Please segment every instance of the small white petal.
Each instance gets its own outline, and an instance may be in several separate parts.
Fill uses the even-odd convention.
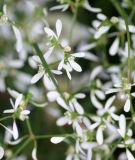
[[[15,110],[13,109],[7,109],[9,110],[4,110],[3,114],[4,113],[14,113]]]
[[[64,137],[52,137],[50,141],[55,144],[57,144],[61,142],[66,138]]]
[[[130,149],[126,149],[126,153],[128,160],[135,160],[135,159],[132,154],[129,150]]]
[[[71,76],[71,75],[67,66],[65,68],[67,75],[70,80],[72,79]]]
[[[123,144],[118,144],[118,147],[121,148],[125,148],[125,145]]]
[[[135,26],[131,25],[129,25],[129,30],[131,33],[135,33]]]
[[[32,77],[31,82],[33,84],[40,80],[42,78],[44,74],[44,72],[40,72],[36,74]]]
[[[62,5],[58,5],[51,8],[49,9],[52,11],[57,10],[61,10],[62,8],[62,12],[63,12],[68,9],[69,5],[68,4],[64,4]]]
[[[119,45],[119,38],[116,38],[112,44],[109,50],[109,54],[112,56],[116,55],[117,51],[118,53]]]
[[[97,16],[98,19],[103,21],[107,19],[107,18],[104,14],[100,13],[98,13]]]
[[[81,105],[76,101],[73,102],[75,108],[78,113],[82,115],[83,113],[84,115],[84,111]]]
[[[64,64],[64,60],[63,60],[59,63],[58,68],[58,70],[61,70],[62,69]]]
[[[76,131],[78,136],[81,137],[83,136],[83,131],[80,125],[76,120],[73,124],[73,128],[74,127]]]
[[[56,28],[57,36],[59,37],[61,33],[62,28],[62,24],[61,20],[58,19],[56,22]]]
[[[134,92],[130,94],[133,95],[131,96],[135,97],[135,92]]]
[[[73,70],[70,64],[69,65],[69,61],[66,65],[65,63],[63,68],[66,69],[70,72]]]
[[[0,159],[2,159],[4,155],[4,150],[0,145]]]
[[[103,105],[99,102],[95,96],[93,91],[91,91],[91,96],[90,94],[91,101],[95,108],[96,107],[98,109],[102,109],[103,107]]]
[[[48,59],[53,51],[54,50],[54,46],[50,48],[49,49],[46,53],[45,51],[44,58],[47,59]]]
[[[15,120],[13,123],[13,136],[15,140],[17,139],[19,135],[17,126]]]
[[[13,108],[14,110],[15,108],[15,106],[12,99],[10,99],[10,102]]]
[[[90,129],[91,124],[89,119],[86,117],[84,117],[83,120],[84,125],[89,129]]]
[[[81,51],[87,51],[92,49],[96,47],[96,43],[93,43],[89,44],[83,45],[78,49]]]
[[[90,147],[88,150],[87,156],[87,160],[91,160],[92,158],[92,149]]]
[[[56,91],[51,91],[47,93],[47,98],[48,96],[49,101],[54,102],[57,98],[59,95],[60,94]]]
[[[49,90],[55,90],[56,88],[53,82],[50,77],[47,76],[49,75],[44,74],[43,81],[44,86]]]
[[[18,28],[14,26],[11,27],[13,27],[13,31],[14,31],[17,42],[16,43],[16,49],[19,53],[22,49],[23,47],[22,41],[22,37],[20,32]]]
[[[46,33],[49,37],[53,37],[52,36],[56,37],[55,33],[54,32],[54,31],[47,27],[44,28],[44,29]]]
[[[77,93],[76,95],[75,93],[75,98],[80,99],[82,99],[86,97],[87,96],[83,93]]]
[[[100,59],[95,55],[94,54],[94,53],[89,52],[85,52],[85,56],[84,59],[96,62]]]
[[[119,122],[119,130],[118,130],[122,137],[124,138],[126,134],[126,119],[124,115],[122,115],[124,114],[120,115]]]
[[[3,92],[6,90],[6,86],[5,81],[3,78],[0,78],[0,91]]]
[[[37,55],[31,57],[33,61],[37,63],[38,64],[42,63],[39,57],[40,56],[35,56]]]
[[[84,5],[84,9],[85,7],[88,11],[96,13],[103,11],[99,8],[94,8],[89,5],[88,1],[85,1]]]
[[[51,70],[52,72],[53,73],[57,75],[61,75],[63,73],[61,71],[57,70]]]
[[[73,60],[69,60],[69,62],[73,69],[77,71],[77,72],[81,72],[82,70],[82,69],[78,63],[77,63]]]
[[[64,100],[60,97],[57,98],[57,103],[65,109],[68,110],[68,107]]]
[[[21,93],[17,98],[15,102],[15,109],[17,109],[22,100],[23,96]]]
[[[92,30],[90,30],[90,33],[92,31],[92,33],[96,34],[95,33],[95,32],[97,29],[101,24],[102,23],[98,20],[93,20],[92,22],[92,26],[96,29],[94,31]]]
[[[72,56],[80,58],[83,57],[85,57],[85,53],[84,52],[81,52],[77,53],[71,54]]]
[[[105,94],[109,94],[117,92],[121,91],[119,90],[121,89],[113,88],[111,89],[109,89],[109,90],[105,92]]]
[[[102,100],[106,99],[105,98],[105,95],[103,91],[99,90],[95,90],[95,93],[98,98]]]
[[[4,4],[3,8],[3,12],[6,16],[7,12],[7,5]]]
[[[14,68],[21,68],[23,66],[24,62],[20,60],[10,60],[8,63],[8,65]]]
[[[32,156],[33,160],[37,160],[37,149],[35,147],[32,151]]]
[[[109,26],[103,26],[99,28],[95,34],[94,37],[96,39],[100,38],[103,34],[107,33],[110,28]]]
[[[21,111],[21,114],[25,115],[29,115],[30,113],[30,111],[28,110],[25,110]]]
[[[112,118],[117,121],[119,120],[119,116],[113,113],[110,113]]]
[[[105,105],[105,109],[108,110],[111,106],[115,99],[115,96],[110,97],[106,102]]]
[[[32,104],[39,108],[43,108],[47,106],[49,104],[46,102],[39,103],[37,102],[32,102]]]
[[[90,81],[94,80],[97,75],[101,72],[103,68],[101,66],[97,66],[97,67],[93,69],[90,75]]]
[[[68,118],[66,117],[62,117],[60,118],[56,121],[57,126],[58,125],[59,126],[63,126],[68,123]]]
[[[126,101],[125,105],[124,106],[124,110],[125,112],[129,112],[130,110],[130,100],[129,97]]]
[[[65,160],[72,160],[73,157],[72,154],[71,154],[67,155],[67,156]]]
[[[103,131],[102,127],[100,127],[97,129],[96,138],[97,141],[99,145],[100,143],[100,145],[103,144]]]

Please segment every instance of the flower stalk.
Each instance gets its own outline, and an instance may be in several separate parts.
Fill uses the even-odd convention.
[[[116,9],[122,17],[124,19],[126,28],[127,35],[128,47],[128,73],[127,71],[128,83],[132,82],[131,81],[131,54],[130,50],[131,46],[130,33],[129,32],[128,21],[127,16],[124,10],[124,8],[123,10],[121,6],[120,8],[119,2],[116,0],[110,0]]]
[[[38,55],[41,60],[42,63],[45,70],[48,74],[55,86],[57,90],[61,96],[61,97],[65,102],[66,104],[67,102],[63,94],[56,81],[47,63],[44,57],[43,56],[43,55],[37,44],[33,43],[35,44],[32,44],[35,50],[37,55]]]

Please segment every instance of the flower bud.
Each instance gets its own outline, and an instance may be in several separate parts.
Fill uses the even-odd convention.
[[[64,49],[64,52],[71,52],[71,47],[70,46],[66,46]]]

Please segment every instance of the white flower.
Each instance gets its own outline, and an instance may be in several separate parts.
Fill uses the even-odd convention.
[[[77,99],[83,99],[85,96],[86,95],[82,93],[78,93],[70,97],[71,96],[67,93],[64,93],[66,99],[69,99],[69,106],[67,105],[63,99],[62,99],[60,94],[56,91],[49,91],[47,95],[48,99],[53,102],[53,101],[57,101],[58,104],[67,110],[68,110],[72,109],[70,110],[75,111],[75,109],[77,113],[81,115],[84,113],[83,107],[78,103]]]
[[[134,94],[132,92],[131,95],[127,92],[130,91],[132,86],[134,86],[134,84],[129,83],[128,84],[127,79],[123,78],[121,82],[122,83],[115,84],[115,86],[114,84],[115,88],[110,88],[107,92],[106,90],[106,94],[114,93],[119,92],[124,93],[126,97],[126,100],[124,106],[124,110],[125,112],[129,112],[130,110],[130,105],[131,107],[130,100],[130,96]]]
[[[48,73],[47,74],[44,68],[42,65],[42,63],[39,57],[37,56],[33,56],[31,60],[30,59],[30,63],[34,66],[32,67],[37,67],[38,65],[39,70],[38,68],[38,73],[33,76],[31,80],[32,85],[33,84],[37,82],[43,77],[43,81],[46,87],[49,89],[51,89],[49,88],[53,89],[57,88],[55,87],[53,82],[49,76]],[[61,71],[54,70],[50,70],[53,71],[51,72],[58,75],[62,73]]]
[[[12,100],[10,100],[11,104],[13,108],[13,109],[4,110],[4,113],[12,113],[16,112],[22,100],[23,96],[22,94],[18,95],[17,99],[16,97],[15,105]]]
[[[66,46],[65,49],[66,52],[65,53],[63,58],[59,64],[58,66],[58,70],[60,70],[65,69],[67,74],[68,78],[71,79],[71,76],[70,71],[71,73],[73,69],[78,72],[81,72],[82,70],[81,66],[77,63],[75,62],[75,58],[80,58],[85,56],[85,53],[82,52],[78,53],[70,54],[70,52],[68,49],[68,53],[66,50],[67,47],[69,48],[69,46]]]
[[[56,33],[51,29],[49,27],[45,27],[44,30],[48,36],[50,40],[51,41],[47,44],[51,46],[50,47],[49,49],[45,54],[45,58],[48,58],[50,56],[53,51],[56,45],[57,46],[59,43],[59,39],[62,29],[62,24],[61,20],[58,19],[56,22],[56,27],[55,25],[56,29]]]
[[[24,110],[21,108],[18,107],[23,104],[23,95],[21,94],[19,94],[16,99],[15,104],[14,104],[12,100],[10,100],[11,104],[13,108],[14,109],[10,109],[4,110],[4,113],[17,113],[20,108],[22,110],[20,111],[19,112],[19,118],[22,120],[24,120],[27,116],[28,115],[30,114],[30,111],[25,109]]]
[[[10,101],[13,108],[14,109],[10,109],[4,110],[3,114],[4,113],[11,113],[15,115],[16,113],[18,117],[18,118],[22,120],[23,120],[28,117],[26,116],[30,114],[30,111],[25,109],[19,108],[21,107],[19,106],[23,104],[22,98],[23,100],[23,95],[21,94],[19,94],[16,99],[14,104],[12,100],[10,100]],[[11,135],[12,133],[15,140],[18,138],[19,134],[18,135],[18,130],[15,119],[14,118],[13,125],[13,129],[11,132],[9,129],[8,130],[6,126],[5,128],[9,131],[10,131]]]
[[[70,99],[69,100],[69,105],[65,104],[65,103],[62,99],[58,93],[57,96],[55,91],[55,93],[56,99],[59,105],[60,104],[64,109],[68,110],[65,112],[65,116],[60,117],[57,121],[58,122],[56,122],[58,126],[62,126],[67,124],[71,125],[72,123],[73,128],[77,133],[78,136],[81,137],[83,136],[83,129],[80,124],[83,122],[83,118],[85,118],[81,115],[83,115],[84,111],[81,105],[77,102],[76,98],[84,98],[84,94],[77,94]],[[67,93],[67,100],[69,96],[69,98],[71,98],[70,97]],[[51,93],[49,93],[50,95],[48,96],[51,96]]]
[[[44,29],[46,33],[50,39],[55,38],[58,40],[60,36],[62,28],[62,24],[61,20],[58,19],[56,22],[56,27],[55,25],[56,29],[56,35],[53,30],[47,27],[44,28]]]
[[[119,120],[119,116],[115,114],[115,107],[113,106],[112,105],[115,99],[115,96],[110,97],[107,101],[106,101],[104,109],[101,105],[101,108],[98,108],[97,115],[98,116],[94,116],[90,118],[96,123],[91,124],[90,126],[90,130],[95,130],[93,129],[97,128],[96,137],[96,141],[97,139],[98,144],[101,144],[99,145],[103,144],[103,132],[105,129],[106,128],[110,126],[111,125],[111,121],[113,120],[117,121]]]

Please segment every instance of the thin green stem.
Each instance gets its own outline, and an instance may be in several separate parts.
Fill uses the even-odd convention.
[[[123,8],[121,7],[120,6],[119,2],[116,0],[110,0],[119,13],[121,15],[125,22],[127,35],[128,47],[128,74],[127,72],[128,76],[127,74],[128,79],[128,83],[132,82],[131,81],[131,56],[130,49],[131,45],[130,36],[128,24],[128,21],[127,16]]]
[[[48,64],[47,63],[44,57],[43,56],[43,55],[40,49],[36,43],[34,43],[33,46],[35,50],[37,55],[39,56],[45,70],[47,74],[48,74],[55,86],[60,95],[67,105],[67,102],[62,92],[57,83],[56,78],[55,80],[54,76],[51,71]]]
[[[34,135],[30,124],[29,119],[26,119],[27,126],[29,133],[29,134],[32,138]]]
[[[55,135],[38,135],[34,137],[37,139],[45,139],[53,137],[66,137],[64,138],[70,137],[74,137],[74,134],[57,134]]]
[[[5,120],[13,118],[13,115],[9,116],[8,116],[0,118],[0,122],[2,121],[6,121]]]

